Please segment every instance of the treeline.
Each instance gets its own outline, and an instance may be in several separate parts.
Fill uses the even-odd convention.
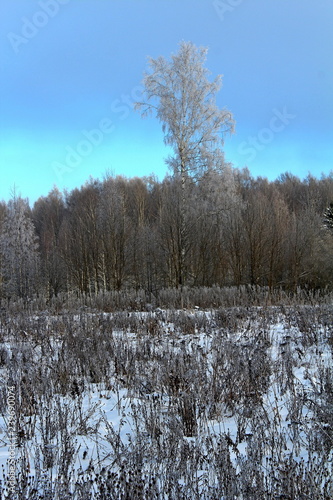
[[[1,298],[27,297],[40,294],[48,297],[71,291],[92,295],[102,292],[130,289],[146,291],[148,295],[155,294],[161,289],[180,286],[181,277],[187,287],[238,286],[246,284],[282,288],[293,291],[300,287],[312,289],[331,288],[333,279],[333,232],[323,224],[323,214],[333,200],[333,173],[320,179],[309,176],[304,181],[286,172],[272,183],[264,178],[253,178],[247,169],[239,170],[225,167],[222,171],[207,172],[197,181],[187,178],[185,215],[186,233],[181,245],[182,190],[181,179],[167,176],[162,182],[153,177],[130,178],[107,176],[102,180],[90,179],[83,187],[62,194],[55,188],[47,196],[39,198],[32,208],[19,196],[0,206]]]

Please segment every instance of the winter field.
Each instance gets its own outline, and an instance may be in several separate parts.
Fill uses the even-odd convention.
[[[0,430],[1,492],[3,499],[145,499],[291,499],[333,499],[332,465],[333,455],[333,306],[326,303],[308,305],[291,305],[173,309],[153,308],[149,311],[102,312],[90,310],[29,313],[2,311],[0,352],[1,404]]]

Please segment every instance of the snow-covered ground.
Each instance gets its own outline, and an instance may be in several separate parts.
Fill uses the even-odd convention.
[[[214,311],[158,311],[149,313],[83,314],[72,316],[21,318],[19,323],[13,317],[1,325],[2,343],[0,347],[1,375],[0,460],[3,471],[2,498],[78,498],[153,498],[226,498],[255,499],[259,498],[326,499],[333,498],[333,370],[332,357],[333,337],[332,310],[326,308],[237,308]],[[10,452],[7,397],[9,387],[16,387],[16,422],[15,489],[11,492],[9,480]]]

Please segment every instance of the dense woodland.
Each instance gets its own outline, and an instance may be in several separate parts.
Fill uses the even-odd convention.
[[[102,181],[91,179],[81,188],[62,194],[55,188],[45,197],[41,197],[32,207],[23,199],[14,195],[8,204],[0,204],[0,256],[1,260],[0,291],[2,298],[52,297],[72,291],[90,297],[113,291],[133,290],[146,292],[148,302],[163,289],[175,288],[250,285],[294,291],[299,287],[311,289],[331,288],[333,273],[332,231],[333,227],[333,171],[319,180],[311,176],[301,180],[287,172],[271,183],[265,178],[253,178],[247,169],[236,169],[224,161],[223,147],[225,135],[233,133],[236,124],[231,112],[216,105],[215,97],[222,84],[221,74],[211,82],[205,65],[207,49],[197,47],[190,42],[181,42],[178,53],[167,60],[162,57],[149,60],[150,72],[145,73],[143,100],[134,104],[143,117],[154,114],[162,124],[165,143],[173,148],[173,155],[165,159],[172,173],[161,182],[153,176],[129,179],[107,175]]]
[[[184,259],[182,264],[180,239],[181,221],[181,178],[176,176],[167,176],[162,182],[153,177],[130,179],[108,175],[102,180],[90,179],[82,188],[62,193],[55,187],[47,196],[39,198],[33,207],[29,207],[28,201],[16,196],[0,205],[1,255],[1,298],[12,298],[42,296],[50,298],[62,292],[74,291],[92,296],[98,293],[116,290],[144,290],[149,298],[165,288],[222,286],[257,285],[273,288],[278,287],[292,291],[299,287],[311,289],[331,288],[333,279],[333,232],[325,220],[325,213],[333,200],[333,174],[317,179],[309,175],[306,179],[302,180],[287,172],[271,183],[265,178],[253,178],[247,169],[239,170],[225,165],[219,170],[206,171],[199,179],[188,178],[186,184]]]

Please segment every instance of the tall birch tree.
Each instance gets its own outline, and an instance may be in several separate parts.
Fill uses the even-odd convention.
[[[179,52],[171,56],[171,60],[167,60],[163,57],[149,58],[149,65],[150,71],[145,73],[143,82],[144,86],[143,100],[135,105],[136,109],[140,110],[143,117],[154,113],[162,124],[165,144],[172,147],[173,155],[168,157],[166,161],[175,176],[180,177],[181,181],[181,194],[180,239],[179,286],[184,286],[184,268],[186,249],[186,186],[191,178],[196,180],[207,170],[221,165],[223,161],[222,147],[225,135],[234,131],[234,120],[231,112],[225,109],[220,109],[216,104],[216,95],[222,84],[222,75],[217,76],[212,82],[208,80],[209,72],[204,66],[208,49],[203,47],[198,48],[190,42],[182,41],[180,45]]]

